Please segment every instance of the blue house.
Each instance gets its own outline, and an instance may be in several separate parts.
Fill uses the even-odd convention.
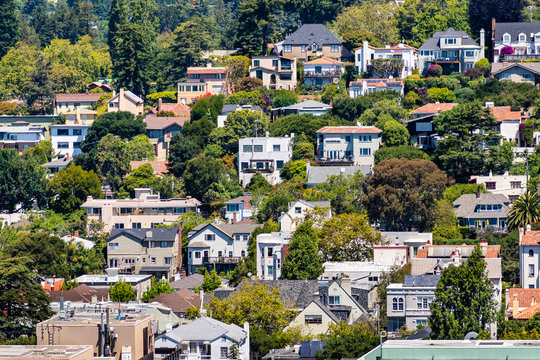
[[[460,226],[474,227],[483,229],[488,228],[506,228],[506,218],[510,209],[510,201],[507,196],[500,194],[486,193],[488,194],[477,193],[479,194],[464,194],[454,201],[453,208]]]

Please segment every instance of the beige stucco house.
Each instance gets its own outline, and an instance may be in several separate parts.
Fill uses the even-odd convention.
[[[144,111],[144,102],[141,98],[130,91],[125,91],[124,89],[120,89],[118,93],[113,92],[113,96],[107,103],[108,112],[125,111],[130,112],[135,115],[142,115]]]

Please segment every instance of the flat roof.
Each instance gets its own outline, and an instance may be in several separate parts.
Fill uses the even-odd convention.
[[[25,359],[43,359],[58,358],[67,359],[73,356],[77,356],[82,354],[85,352],[90,352],[93,358],[93,352],[94,348],[93,345],[2,345],[0,348],[0,358],[4,359],[8,358]]]
[[[101,313],[79,312],[75,312],[72,317],[67,316],[62,319],[60,314],[55,315],[47,320],[43,321],[42,323],[38,324],[37,328],[39,328],[40,324],[43,324],[51,322],[57,323],[59,322],[66,325],[71,324],[94,324],[101,323]],[[152,314],[140,313],[123,313],[120,320],[115,316],[109,316],[109,321],[111,325],[118,326],[125,325],[142,322],[143,321],[153,320],[154,316]]]
[[[365,271],[389,271],[394,265],[388,265],[378,264],[374,262],[350,261],[345,261],[343,262],[325,262],[323,265],[325,272],[331,272],[340,271],[344,272]]]

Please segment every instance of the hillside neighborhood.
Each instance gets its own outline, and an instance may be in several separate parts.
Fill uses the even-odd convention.
[[[0,359],[119,360],[292,360],[352,359],[365,360],[481,360],[540,359],[540,2],[536,0],[315,0],[3,0],[0,19]]]

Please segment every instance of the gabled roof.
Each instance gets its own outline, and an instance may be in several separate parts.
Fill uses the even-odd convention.
[[[188,67],[187,70],[187,74],[216,74],[220,73],[224,74],[227,73],[227,67]]]
[[[457,38],[457,37],[461,38],[462,46],[473,46],[480,47],[465,31],[457,31],[451,27],[444,31],[438,31],[434,33],[432,37],[426,40],[418,50],[440,50],[440,38],[453,37]]]
[[[286,110],[297,110],[316,109],[327,110],[332,108],[332,106],[324,103],[312,100],[302,100],[304,101],[288,106],[279,108],[279,109]]]
[[[495,218],[493,217],[505,218],[509,210],[509,198],[502,194],[487,193],[481,194],[478,198],[477,194],[464,194],[454,201],[454,212],[458,218]],[[502,207],[500,212],[475,212],[476,206],[479,205],[496,205],[501,203]]]
[[[109,241],[121,235],[130,235],[140,240],[172,241],[176,240],[178,232],[178,228],[147,228],[145,229],[112,229],[110,234]]]
[[[532,72],[533,74],[540,75],[540,63],[536,62],[526,63],[522,62],[518,62],[512,63],[504,62],[502,63],[493,63],[492,65],[491,74],[494,75],[504,72],[513,68],[520,68]]]
[[[329,316],[332,321],[336,323],[340,322],[340,319],[327,307],[322,304],[318,299],[314,299],[305,307],[303,311],[312,303],[316,305],[319,308],[328,316]]]
[[[132,92],[128,90],[124,90],[123,93],[125,98],[138,105],[138,104],[142,104],[144,103],[143,99],[136,95]],[[120,92],[119,92],[109,100],[108,99],[108,103],[109,103],[115,100],[120,97]]]
[[[521,245],[526,246],[539,246],[540,244],[540,231],[526,231],[526,232],[523,236],[521,241]]]
[[[191,109],[190,107],[182,103],[161,103],[159,112],[160,111],[171,112],[178,117],[185,117],[189,118]],[[157,114],[158,112],[158,107],[156,107],[152,109],[152,113]]]
[[[305,62],[304,65],[343,65],[343,62],[325,57],[324,56],[311,61]]]
[[[520,121],[521,119],[521,111],[511,111],[511,106],[496,106],[494,107],[489,107],[490,110],[492,114],[498,122],[509,121]]]
[[[109,289],[96,289],[89,286],[85,284],[80,285],[67,291],[49,291],[49,297],[51,302],[60,302],[60,297],[64,297],[64,301],[80,302],[87,303],[92,303],[92,297],[96,295],[97,301],[104,301],[109,299]]]
[[[134,170],[141,166],[145,164],[149,164],[151,165],[155,175],[158,176],[163,176],[169,173],[168,166],[168,162],[166,161],[152,160],[154,161],[143,160],[141,161],[130,161],[130,167],[133,171]]]
[[[283,41],[283,45],[305,45],[309,46],[315,43],[319,46],[335,44],[343,44],[325,25],[321,24],[304,24],[296,31]]]
[[[299,202],[309,207],[313,208],[317,207],[326,208],[330,208],[331,206],[331,202],[329,201],[308,201],[300,199],[289,203],[289,208],[291,208],[295,203]]]
[[[210,223],[208,224],[202,224],[195,227],[189,234],[189,239],[196,235],[202,230],[208,227],[212,227],[220,231],[232,239],[235,234],[250,234],[259,226],[262,224],[250,224],[240,223],[228,224],[222,223],[218,224],[214,223]]]
[[[317,131],[317,133],[334,134],[377,134],[382,133],[382,130],[374,126],[325,126]]]
[[[539,33],[540,31],[540,22],[512,22],[502,23],[495,23],[495,31],[494,40],[498,42],[503,42],[503,36],[506,32],[511,35],[511,42],[517,42],[521,33],[525,34],[527,41],[534,39],[534,34]],[[531,38],[531,33],[533,35]]]
[[[185,313],[189,307],[193,307],[200,308],[200,295],[187,288],[183,288],[173,293],[164,293],[160,294],[152,299],[151,302],[157,302],[171,309],[175,313]]]
[[[144,120],[146,124],[146,130],[162,130],[167,128],[175,124],[181,127],[183,127],[185,123],[190,121],[190,117],[163,117],[155,115],[148,115]]]
[[[509,288],[509,297],[505,300],[511,309],[514,300],[518,300],[519,307],[529,307],[540,303],[540,289],[513,288]]]
[[[248,106],[244,106],[237,104],[225,104],[222,109],[220,115],[224,116],[229,114],[235,111],[240,110],[238,111],[244,110],[255,111],[262,112],[263,111],[261,107],[256,105],[254,106],[249,105],[249,109]]]
[[[101,96],[102,95],[104,94],[100,93],[78,93],[76,94],[57,94],[56,97],[56,102],[97,102]]]
[[[202,285],[204,279],[204,275],[200,274],[193,274],[183,278],[175,281],[170,284],[173,288],[178,289],[184,289],[182,288],[192,289],[198,286]]]
[[[238,285],[236,289],[241,289],[246,284],[260,284],[268,286],[272,288],[277,288],[280,293],[281,299],[285,302],[285,306],[291,308],[302,309],[318,298],[317,294],[319,289],[318,280],[242,280],[242,282]]]
[[[180,326],[166,333],[165,336],[174,340],[177,342],[184,341],[194,341],[198,340],[203,341],[212,341],[221,337],[225,336],[237,342],[242,342],[247,336],[244,330],[240,327],[234,324],[227,324],[209,317],[200,317],[189,323]]]
[[[436,114],[451,110],[453,108],[459,104],[455,103],[429,103],[427,104],[422,106],[412,111],[411,114]]]

